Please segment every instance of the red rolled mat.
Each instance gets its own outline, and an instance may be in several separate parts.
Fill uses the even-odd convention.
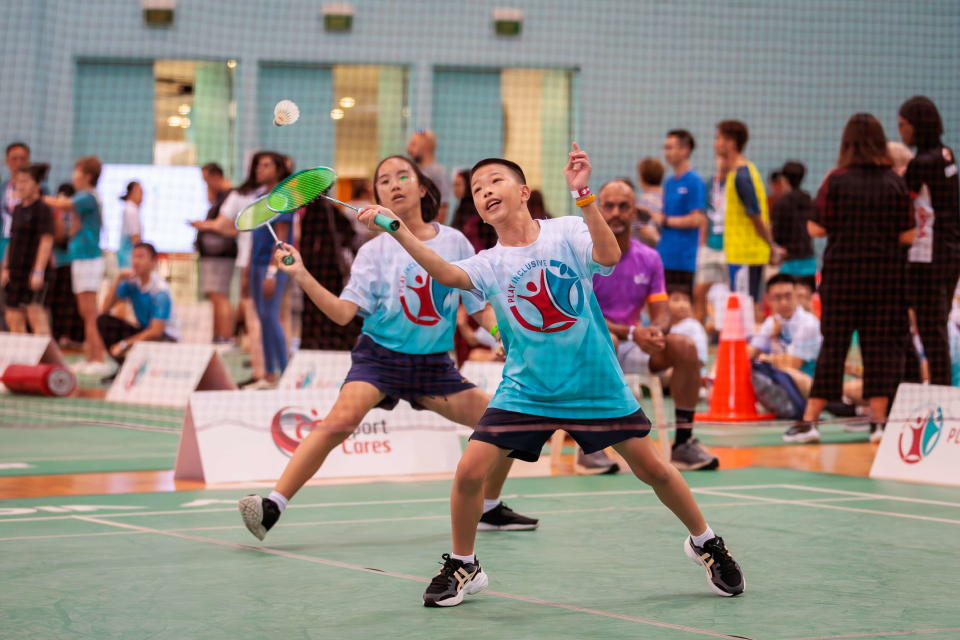
[[[33,365],[12,364],[7,367],[3,374],[2,382],[11,392],[29,394],[61,397],[70,395],[76,389],[76,379],[72,371],[60,365],[45,364]]]

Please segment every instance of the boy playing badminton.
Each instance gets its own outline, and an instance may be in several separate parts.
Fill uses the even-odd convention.
[[[490,158],[479,162],[472,168],[470,185],[479,215],[498,232],[499,242],[494,248],[453,264],[443,259],[402,226],[393,236],[438,283],[484,296],[494,308],[507,355],[502,383],[478,424],[458,466],[451,497],[452,553],[443,555],[444,565],[423,594],[425,606],[453,606],[487,587],[488,579],[474,554],[475,530],[481,512],[483,479],[505,456],[535,461],[554,430],[563,427],[588,454],[613,445],[639,478],[651,486],[661,501],[683,522],[690,534],[684,541],[684,553],[705,568],[709,586],[720,596],[734,596],[743,592],[745,584],[741,570],[722,542],[707,525],[684,479],[657,451],[648,438],[649,422],[626,384],[592,288],[593,274],[610,274],[621,256],[618,243],[602,216],[587,185],[592,169],[587,155],[575,143],[563,173],[584,215],[535,222],[526,208],[530,192],[521,168],[508,160]],[[384,207],[368,207],[359,216],[370,229],[377,213],[395,217]]]

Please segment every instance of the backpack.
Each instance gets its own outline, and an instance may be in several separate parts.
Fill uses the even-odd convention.
[[[752,378],[755,394],[758,400],[765,409],[775,414],[776,418],[799,420],[803,418],[806,402],[793,380],[788,374],[776,368],[769,363],[753,361],[752,366]]]

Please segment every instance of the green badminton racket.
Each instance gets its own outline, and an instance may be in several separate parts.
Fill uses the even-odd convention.
[[[336,173],[328,167],[319,167],[300,171],[288,177],[276,185],[266,197],[266,206],[273,212],[278,214],[291,212],[306,206],[319,198],[323,198],[359,213],[360,209],[331,197],[324,193],[336,180]],[[394,232],[401,226],[399,221],[382,214],[376,214],[375,223],[387,231]]]
[[[267,205],[268,195],[256,200],[242,210],[238,215],[235,221],[236,228],[240,231],[252,231],[262,226],[266,227],[275,240],[277,248],[282,248],[283,244],[279,239],[270,222],[282,213],[270,209]],[[295,257],[288,255],[282,259],[284,265],[291,266],[295,261]]]

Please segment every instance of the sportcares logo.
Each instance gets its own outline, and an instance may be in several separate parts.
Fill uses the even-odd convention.
[[[929,405],[923,407],[919,407],[910,413],[916,417],[908,420],[902,425],[898,440],[898,449],[901,459],[908,464],[917,464],[929,456],[938,444],[944,425],[943,412],[941,406]]]
[[[526,264],[512,278],[506,290],[506,302],[512,314],[522,327],[534,332],[549,333],[565,331],[574,325],[583,309],[585,298],[583,288],[578,274],[565,263],[555,260],[535,260]]]
[[[405,270],[400,279],[400,288],[399,292],[400,302],[406,317],[415,324],[423,326],[432,326],[438,324],[450,311],[451,299],[453,290],[436,282],[416,263],[411,263]]]
[[[270,432],[272,440],[282,454],[292,456],[299,444],[309,435],[310,431],[323,422],[318,410],[295,407],[283,407],[275,413],[271,421]],[[390,440],[386,437],[388,432],[386,422],[382,420],[378,422],[362,422],[345,441],[340,444],[339,449],[345,454],[388,454],[393,451]],[[362,439],[357,436],[367,436]]]

